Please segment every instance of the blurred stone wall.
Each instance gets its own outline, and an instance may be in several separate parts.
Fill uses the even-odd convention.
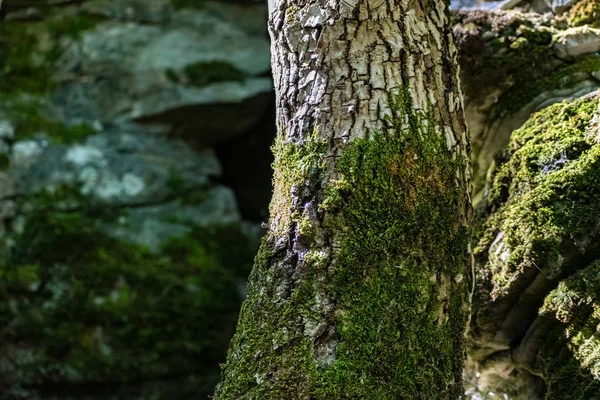
[[[126,398],[153,399],[201,398],[212,393],[245,290],[245,283],[261,233],[260,222],[269,197],[269,147],[273,134],[269,44],[265,23],[266,7],[261,4],[155,0],[5,1],[0,29],[0,205],[2,242],[0,268],[0,399]],[[257,174],[262,177],[257,198],[249,195],[247,185],[254,186]]]

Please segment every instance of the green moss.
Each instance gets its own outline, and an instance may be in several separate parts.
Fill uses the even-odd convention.
[[[3,113],[16,123],[15,136],[16,140],[24,140],[33,138],[36,134],[45,133],[55,142],[67,144],[83,142],[90,136],[97,134],[97,132],[93,127],[86,123],[82,124],[68,125],[52,119],[46,116],[45,113],[43,102],[35,98],[29,98],[26,100],[13,97],[5,97],[5,101],[3,104]]]
[[[205,1],[203,0],[169,0],[170,4],[176,9],[192,8],[193,9],[204,9],[205,7]]]
[[[48,210],[62,210],[77,209],[81,207],[86,208],[90,207],[89,200],[82,193],[79,187],[64,183],[62,184],[54,185],[29,196],[26,207],[36,212],[48,212]],[[95,216],[103,215],[107,217],[111,214],[102,214],[103,209],[94,209]]]
[[[588,126],[598,106],[598,100],[594,98],[554,105],[535,115],[520,129],[513,134],[509,148],[496,172],[486,205],[486,220],[482,227],[482,238],[476,250],[477,254],[485,254],[500,232],[504,235],[504,256],[490,257],[489,266],[494,288],[492,296],[504,294],[517,280],[520,274],[528,268],[543,268],[549,280],[562,274],[562,254],[574,243],[578,243],[587,235],[595,231],[595,211],[600,205],[600,147],[588,133]]]
[[[600,345],[598,339],[600,286],[599,282],[598,251],[597,241],[600,230],[597,211],[600,207],[600,149],[595,121],[600,100],[595,96],[553,105],[533,115],[523,127],[513,133],[508,148],[496,157],[497,166],[492,175],[487,199],[480,209],[479,234],[480,240],[474,254],[480,261],[480,305],[476,312],[477,335],[483,339],[498,332],[508,313],[514,317],[516,309],[522,312],[523,326],[536,322],[527,334],[525,348],[528,352],[540,346],[532,365],[525,365],[545,380],[547,388],[545,399],[595,399],[600,389],[597,377],[600,372]],[[543,285],[558,285],[545,298],[538,315],[519,309],[524,297],[530,296],[528,284],[537,296],[545,296]]]
[[[496,37],[484,43],[469,44],[476,50],[466,47],[460,63],[465,68],[464,79],[466,90],[471,98],[482,100],[488,96],[491,90],[503,90],[502,94],[490,117],[492,120],[520,111],[537,96],[551,90],[570,88],[581,80],[580,73],[590,74],[600,69],[600,57],[595,54],[587,56],[572,63],[568,63],[557,60],[552,50],[553,38],[551,29],[544,26],[535,26],[533,22],[516,18],[500,30]],[[471,52],[480,57],[473,59],[468,58],[473,56]]]
[[[172,197],[177,199],[183,203],[181,204],[190,205],[196,204],[208,200],[210,196],[210,191],[205,187],[199,187],[196,185],[190,185],[188,180],[186,180],[183,176],[176,174],[171,171],[166,184],[171,193]],[[181,223],[185,221],[177,221]]]
[[[40,268],[38,264],[25,264],[13,269],[4,269],[0,270],[0,276],[5,283],[6,287],[19,288],[23,290],[29,290],[34,291],[41,281]]]
[[[8,154],[2,153],[4,154],[0,154],[0,171],[2,171],[8,169],[10,165],[10,158]]]
[[[314,134],[300,142],[285,141],[281,134],[275,146],[275,191],[270,235],[264,240],[251,276],[249,297],[243,306],[237,332],[232,342],[221,386],[215,397],[219,399],[257,398],[287,398],[291,392],[298,398],[339,399],[458,398],[462,396],[463,340],[469,301],[467,248],[469,234],[462,217],[463,199],[456,184],[456,171],[464,168],[467,161],[460,158],[453,160],[438,126],[429,117],[412,111],[408,94],[404,92],[395,102],[398,115],[394,134],[373,133],[370,137],[347,143],[336,164],[339,179],[322,188],[323,157],[328,147]],[[323,195],[319,213],[324,219],[325,236],[335,244],[332,256],[317,245],[309,248],[301,263],[292,264],[295,272],[291,283],[285,276],[289,261],[273,242],[306,223],[301,215],[288,217],[292,192],[302,199],[305,187]],[[311,328],[325,330],[316,338],[306,331]],[[279,230],[274,223],[275,218],[288,219]],[[327,311],[326,299],[330,299],[334,311]],[[309,226],[309,244],[315,234]],[[278,204],[279,194],[288,198]],[[332,325],[337,331],[327,331]]]
[[[308,338],[304,338],[297,333],[303,330],[302,315],[309,316],[313,314],[310,309],[314,292],[312,278],[314,265],[310,263],[301,275],[300,287],[291,296],[286,303],[269,301],[276,293],[276,287],[268,283],[274,281],[278,281],[282,278],[269,266],[279,258],[273,256],[273,244],[265,237],[255,260],[255,264],[249,279],[249,292],[248,299],[242,306],[237,331],[230,345],[228,364],[224,367],[222,385],[217,391],[217,399],[235,399],[251,393],[252,398],[285,398],[292,392],[300,398],[309,391],[306,379],[306,372],[314,368],[314,361],[308,357],[312,346]],[[276,384],[267,384],[270,371],[276,371],[278,379]]]
[[[1,60],[0,77],[0,92],[3,96],[18,92],[26,92],[40,94],[47,93],[55,87],[55,83],[53,79],[53,63],[57,61],[62,53],[61,39],[66,38],[79,39],[82,33],[96,26],[103,19],[95,16],[77,15],[79,16],[70,16],[50,17],[46,20],[34,22],[3,22],[0,26],[0,56]]]
[[[173,83],[177,84],[181,82],[181,80],[179,76],[176,71],[171,68],[169,68],[165,70],[165,75],[170,82]]]
[[[540,352],[548,387],[547,399],[573,399],[592,398],[600,392],[600,383],[596,378],[600,373],[600,333],[598,329],[600,322],[600,262],[596,262],[586,268],[578,272],[561,282],[546,298],[540,314],[553,320],[552,324],[548,323],[549,335],[553,340],[546,341]]]
[[[287,7],[285,11],[285,20],[288,24],[292,23],[295,18],[296,18],[297,14],[300,10],[299,6],[294,5],[290,5],[292,6]]]
[[[52,69],[45,59],[51,52],[44,52],[39,49],[39,39],[28,25],[21,23],[4,23],[0,24],[0,55],[1,59],[0,80],[0,94],[5,95],[19,91],[35,93],[43,93],[52,89],[55,85],[52,79]]]
[[[228,62],[218,61],[211,61],[209,62],[200,62],[189,65],[184,68],[183,73],[191,85],[204,86],[214,83],[229,81],[236,81],[241,82],[246,78],[247,74]]]
[[[315,309],[316,296],[315,279],[318,270],[323,268],[322,258],[318,253],[310,252],[304,255],[304,264],[298,275],[298,286],[287,300],[278,304],[269,300],[277,294],[277,288],[284,278],[270,267],[275,263],[283,261],[280,256],[274,256],[274,245],[269,238],[271,234],[281,237],[296,229],[303,241],[314,236],[315,228],[306,215],[291,214],[293,194],[316,190],[324,167],[323,158],[326,145],[319,137],[316,131],[302,141],[292,141],[280,133],[273,146],[274,158],[274,193],[270,208],[271,213],[270,234],[263,241],[255,260],[253,271],[249,279],[249,299],[243,304],[237,331],[230,346],[229,365],[223,369],[224,383],[216,395],[219,399],[233,399],[250,392],[257,398],[286,398],[291,392],[301,397],[304,392],[308,397],[309,387],[306,372],[316,369],[315,362],[309,355],[313,347],[308,338],[298,334],[304,330],[304,320],[319,321],[322,316]],[[277,371],[278,381],[276,385],[258,385],[269,378],[270,371]],[[232,356],[231,352],[244,348],[242,357]]]
[[[3,345],[18,349],[21,356],[4,367],[0,384],[15,381],[23,388],[36,392],[38,385],[52,385],[59,382],[77,385],[89,382],[110,382],[115,394],[121,384],[144,381],[155,382],[168,378],[188,377],[187,394],[173,393],[173,387],[153,389],[140,398],[172,398],[176,396],[207,395],[217,380],[218,362],[222,360],[240,301],[237,284],[246,276],[254,249],[238,226],[217,226],[206,228],[192,228],[190,234],[169,240],[159,252],[152,253],[143,247],[112,239],[101,228],[105,221],[119,216],[109,210],[96,210],[85,204],[76,212],[50,212],[46,204],[54,206],[61,195],[57,191],[29,200],[36,203],[32,214],[27,215],[24,231],[11,237],[11,259],[0,267],[0,324],[12,327],[3,337]]]
[[[272,200],[270,204],[270,216],[277,216],[277,221],[271,221],[271,228],[275,234],[281,234],[292,229],[292,225],[302,221],[303,215],[291,215],[293,195],[300,191],[311,191],[317,187],[324,165],[323,157],[326,144],[320,139],[316,131],[303,141],[297,142],[290,141],[282,135],[278,135],[272,148],[274,156],[273,168],[274,174],[273,182],[274,186]],[[306,225],[311,223],[305,219],[301,224],[300,229],[306,228],[313,229]]]
[[[579,26],[588,25],[596,28],[600,28],[600,4],[595,0],[581,0],[569,11],[569,21],[572,26]]]
[[[553,57],[552,44],[552,34],[545,27],[535,27],[533,23],[526,20],[516,19],[499,31],[498,36],[487,42],[479,45],[483,48],[475,50],[475,54],[481,53],[480,59],[470,60],[469,48],[465,50],[461,64],[465,69],[465,85],[467,93],[474,98],[484,100],[488,95],[490,90],[498,89],[497,85],[502,85],[499,89],[508,90],[508,95],[513,97],[512,101],[506,100],[501,110],[507,109],[512,112],[519,109],[523,104],[513,104],[514,98],[520,98],[521,85],[546,77],[555,70],[556,66],[549,62]],[[522,99],[526,102],[531,99]],[[500,101],[505,101],[503,96]],[[516,94],[510,94],[514,90]]]
[[[340,231],[336,273],[332,287],[343,313],[338,322],[339,343],[336,364],[328,368],[317,392],[319,398],[453,398],[461,391],[462,343],[468,298],[465,280],[458,284],[450,279],[460,275],[466,277],[468,232],[460,223],[461,197],[456,183],[456,171],[464,168],[465,159],[452,160],[443,137],[430,117],[412,111],[406,94],[395,101],[401,117],[395,122],[396,135],[374,133],[370,138],[354,141],[345,149],[337,166],[344,184],[336,183],[334,199],[328,207],[335,207],[334,218],[329,221],[332,230]],[[440,311],[439,290],[447,292],[445,309]]]
[[[66,37],[73,39],[80,39],[82,34],[87,31],[94,29],[99,23],[106,21],[105,17],[93,15],[87,15],[84,14],[80,15],[74,15],[54,17],[49,19],[46,24],[47,29],[55,39]]]

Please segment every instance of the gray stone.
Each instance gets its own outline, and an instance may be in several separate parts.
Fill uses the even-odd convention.
[[[506,0],[499,4],[499,8],[503,10],[508,10],[520,5],[523,1],[524,0]]]
[[[557,14],[560,14],[566,11],[578,1],[579,0],[546,0],[547,4],[551,7],[552,11]]]
[[[101,14],[112,19],[83,34],[80,40],[71,41],[58,63],[55,76],[59,86],[53,98],[57,111],[67,120],[113,122],[117,121],[152,120],[172,125],[183,110],[203,113],[205,106],[231,104],[234,111],[237,107],[237,124],[231,124],[231,118],[216,118],[212,111],[204,121],[194,118],[193,129],[198,137],[206,132],[204,143],[211,143],[237,134],[258,121],[268,103],[259,95],[271,92],[273,85],[271,79],[263,76],[270,70],[269,42],[263,28],[259,28],[259,21],[264,21],[264,7],[248,7],[208,3],[206,9],[196,10],[187,9],[176,11],[163,2],[148,4],[138,1],[132,3],[121,1],[93,1],[82,7],[87,12],[99,12],[106,5]],[[202,65],[208,65],[210,76],[199,85],[187,78],[186,68],[197,65],[202,76]],[[221,65],[243,73],[243,78],[228,76],[229,71],[225,69],[221,78],[218,69]],[[241,19],[233,18],[231,13],[247,16]],[[252,109],[253,113],[243,113],[246,108]],[[156,21],[148,16],[157,14]]]
[[[14,139],[15,129],[14,124],[9,121],[5,120],[1,120],[3,121],[0,121],[0,139],[6,140],[10,140]]]
[[[152,251],[158,251],[170,239],[187,234],[191,226],[206,227],[225,224],[240,224],[241,220],[233,192],[229,188],[222,186],[215,186],[206,192],[203,200],[195,204],[188,204],[184,201],[178,200],[161,204],[128,208],[117,223],[105,223],[103,227],[107,234],[115,238],[142,245]]]
[[[93,0],[83,3],[81,10],[86,13],[102,16],[112,20],[123,21],[132,21],[146,23],[169,23],[172,14],[168,2],[158,1],[136,0],[130,0],[126,2],[110,0]]]
[[[568,29],[560,33],[555,41],[553,49],[556,56],[562,59],[574,58],[583,55],[593,53],[600,51],[600,30],[588,27],[587,25],[582,27],[576,27]]]
[[[56,188],[65,186],[77,189],[93,203],[122,207],[143,204],[153,204],[169,201],[190,190],[203,190],[209,186],[211,177],[220,175],[220,165],[211,150],[195,151],[180,140],[169,139],[148,129],[130,127],[130,131],[108,131],[89,138],[85,143],[78,143],[67,146],[62,144],[52,143],[44,147],[42,140],[33,140],[16,143],[13,147],[13,158],[11,166],[11,173],[18,186],[19,192],[25,195],[32,194],[50,188]]]

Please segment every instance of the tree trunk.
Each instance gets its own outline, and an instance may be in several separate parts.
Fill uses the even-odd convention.
[[[467,137],[455,53],[444,0],[367,1],[349,0],[324,3],[276,0],[270,6],[269,26],[272,39],[272,60],[277,96],[278,137],[274,146],[275,162],[274,194],[270,209],[269,231],[263,241],[250,278],[248,299],[244,303],[215,399],[457,399],[463,394],[464,333],[469,315],[471,276],[469,229],[471,214]]]

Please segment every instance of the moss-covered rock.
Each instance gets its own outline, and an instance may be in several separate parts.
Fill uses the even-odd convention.
[[[0,90],[3,97],[18,92],[44,94],[55,88],[56,84],[54,77],[54,64],[60,57],[64,48],[65,40],[74,40],[80,38],[83,32],[94,28],[104,18],[86,15],[61,14],[48,12],[41,21],[29,21],[25,22],[17,21],[1,22],[0,27]]]
[[[600,383],[597,378],[600,374],[600,262],[597,261],[561,282],[546,298],[540,314],[551,320],[555,324],[547,324],[551,337],[558,337],[557,341],[546,341],[540,350],[543,373],[547,377],[548,389],[547,398],[552,399],[600,399]]]
[[[547,270],[549,279],[555,278],[564,272],[560,246],[574,243],[584,247],[595,232],[596,216],[594,212],[600,203],[600,192],[593,189],[600,187],[599,150],[596,140],[588,131],[591,120],[597,109],[597,100],[591,99],[569,104],[560,104],[552,106],[537,114],[512,136],[508,151],[501,156],[507,161],[498,165],[486,201],[485,208],[494,215],[486,221],[478,249],[489,249],[501,231],[504,235],[495,246],[503,243],[508,254],[495,260],[499,269],[492,272],[495,276],[493,296],[502,296],[515,280],[514,275],[532,267],[531,262],[536,260],[539,268]]]
[[[4,0],[0,38],[0,399],[185,399],[209,395],[218,379],[218,363],[223,360],[245,290],[245,282],[257,244],[258,224],[242,221],[233,190],[216,182],[223,170],[215,153],[205,145],[248,131],[261,117],[268,99],[257,95],[270,91],[268,41],[263,30],[252,29],[263,14],[263,4],[244,7],[229,15],[232,5],[216,3],[205,9],[193,1],[98,0],[59,2],[43,0]],[[181,131],[191,132],[193,145],[181,139]],[[153,119],[160,124],[139,124],[139,119]]]
[[[92,127],[91,124],[85,122],[68,125],[57,119],[49,116],[49,105],[47,100],[42,96],[22,96],[15,95],[11,96],[4,96],[0,101],[0,118],[9,121],[13,124],[15,129],[14,136],[11,140],[19,141],[23,141],[35,138],[36,135],[43,134],[54,143],[68,144],[83,143],[89,137],[98,133],[98,130]]]
[[[600,3],[594,0],[580,0],[572,8],[569,13],[569,20],[571,25],[576,26],[581,26],[588,25],[596,28],[600,27]]]
[[[551,104],[570,98],[575,98],[595,90],[600,84],[597,79],[600,68],[600,60],[593,45],[582,45],[579,40],[571,37],[577,33],[568,30],[569,26],[567,19],[549,15],[527,14],[516,12],[496,12],[475,11],[456,13],[454,31],[457,40],[465,94],[466,112],[473,140],[475,201],[480,201],[487,173],[495,152],[505,147],[513,130],[517,129],[535,112]],[[561,53],[578,55],[563,57]]]
[[[240,285],[246,276],[255,249],[238,225],[193,228],[188,235],[172,238],[158,252],[111,238],[101,227],[102,222],[119,217],[118,212],[89,209],[75,212],[56,212],[40,211],[26,216],[21,233],[10,236],[10,258],[0,267],[0,324],[6,328],[2,334],[2,391],[18,398],[61,398],[60,393],[73,395],[78,390],[90,398],[102,398],[129,393],[128,398],[187,398],[210,393],[218,375],[218,363],[223,357],[236,317],[241,298]],[[103,389],[94,395],[91,387],[110,383],[112,387]]]
[[[500,90],[503,92],[511,89],[515,92],[499,99],[509,111],[515,111],[532,99],[521,92],[521,84],[546,77],[556,69],[556,64],[552,62],[553,55],[551,46],[553,31],[550,27],[550,19],[530,14],[491,12],[471,12],[461,12],[457,14],[454,29],[458,44],[462,48],[460,63],[462,68],[463,82],[468,100],[483,101],[490,91]],[[534,93],[529,96],[534,96],[540,93]]]
[[[541,376],[546,384],[536,388],[537,395],[551,399],[600,397],[600,387],[594,380],[600,359],[595,349],[597,323],[593,321],[593,311],[599,301],[594,275],[597,268],[587,266],[600,256],[598,243],[600,198],[600,144],[598,136],[598,96],[592,96],[579,100],[553,105],[536,114],[520,129],[513,133],[508,149],[498,155],[485,200],[479,209],[479,242],[475,250],[479,276],[472,327],[471,360],[483,370],[494,371],[502,363],[514,372],[513,379],[529,380],[535,386],[535,376]],[[498,374],[496,379],[488,379],[486,390],[498,391],[509,390],[511,383]],[[567,376],[578,380],[582,386],[576,392],[565,389]],[[569,391],[569,397],[565,397],[563,390]]]
[[[218,82],[231,81],[242,81],[248,75],[230,63],[219,61],[212,61],[210,62],[199,62],[188,65],[184,68],[183,73],[189,83],[195,86],[203,86]]]

